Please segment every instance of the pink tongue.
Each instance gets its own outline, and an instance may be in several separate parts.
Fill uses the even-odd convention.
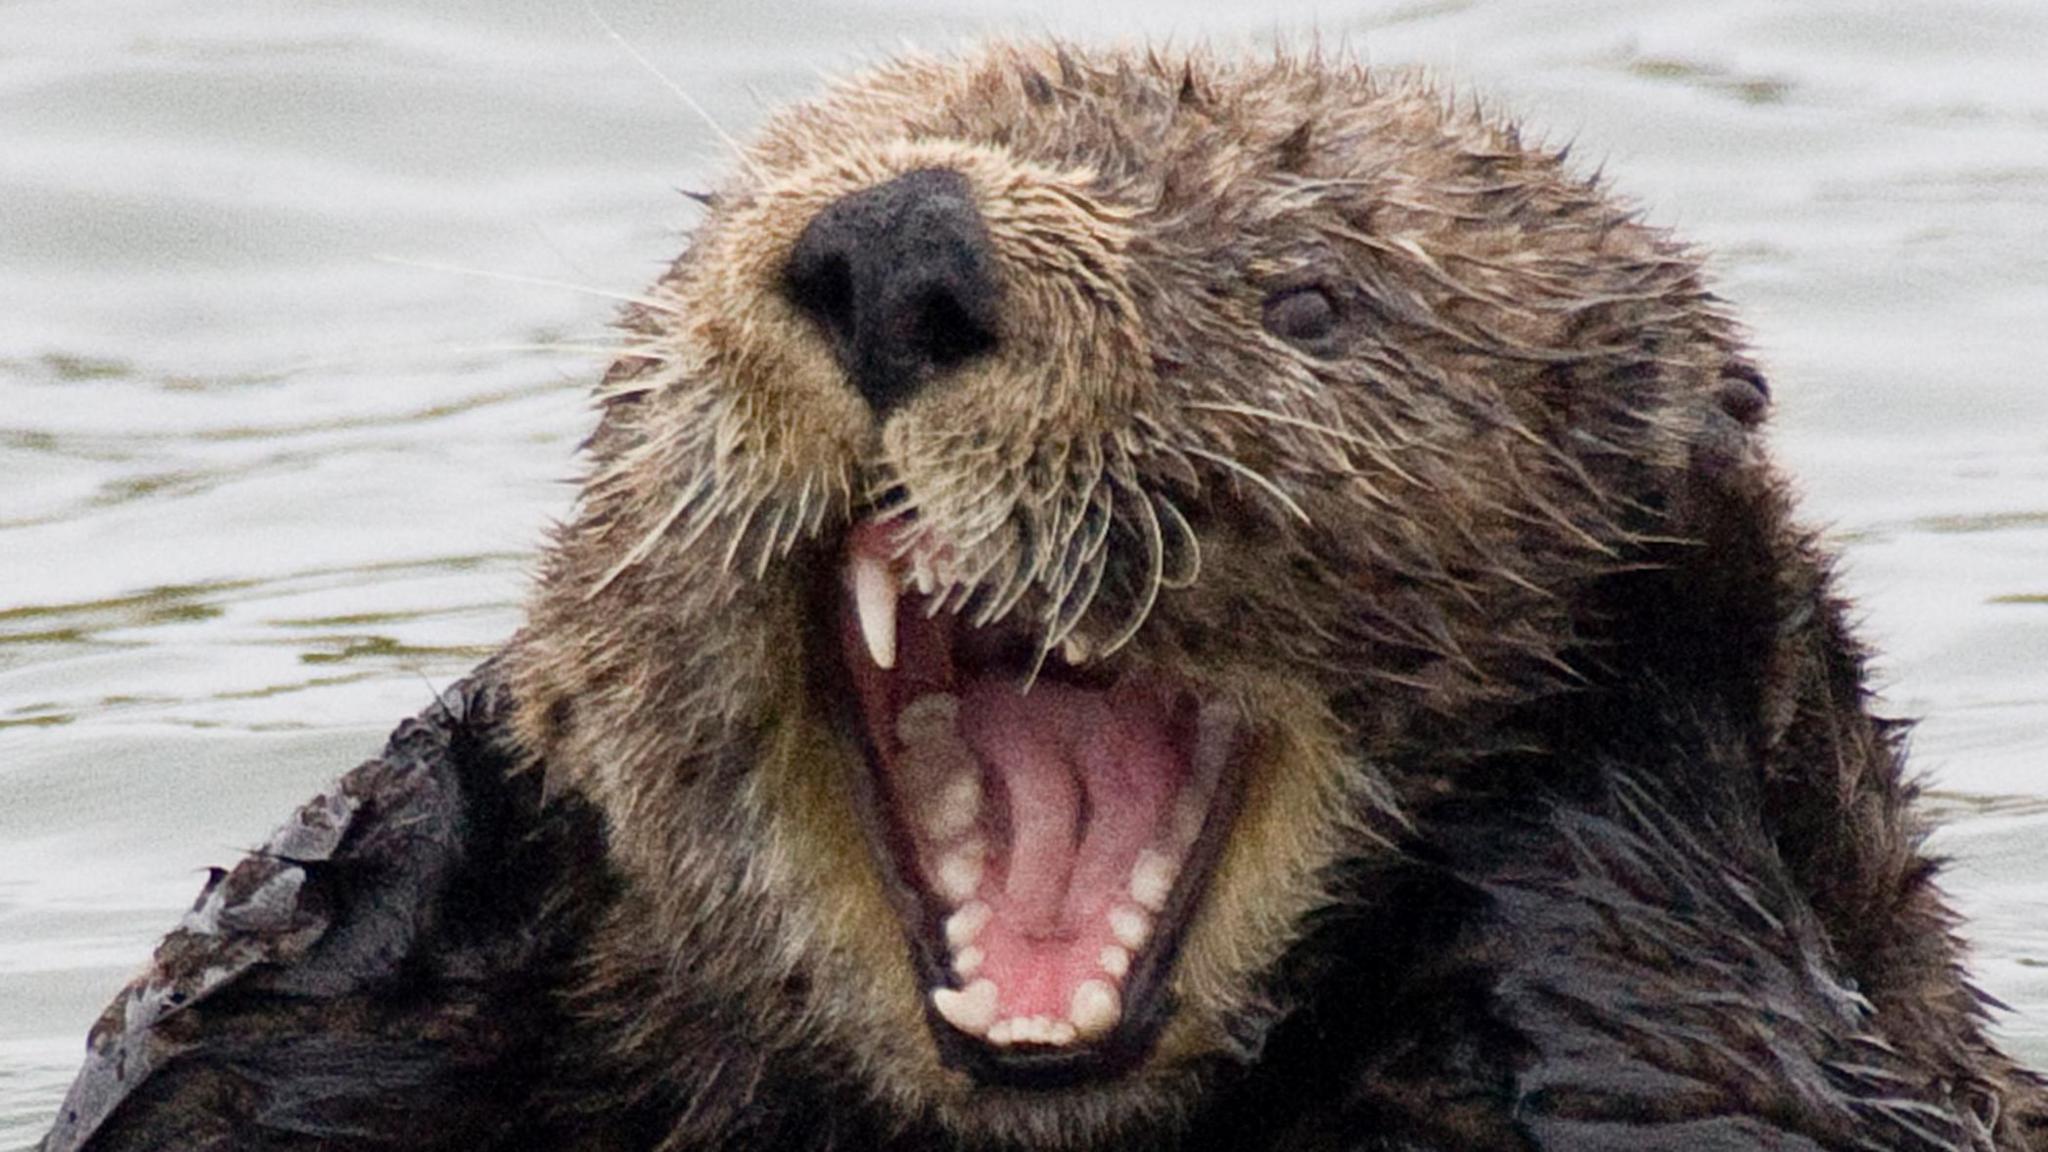
[[[1022,695],[1014,682],[982,677],[963,687],[959,727],[1007,808],[1008,844],[999,843],[981,894],[995,913],[982,939],[989,975],[998,983],[1004,1015],[1047,1015],[1064,1019],[1073,988],[1086,979],[1102,979],[1099,956],[1115,939],[1106,917],[1114,906],[1131,906],[1130,877],[1140,851],[1160,837],[1186,773],[1170,737],[1168,717],[1152,694],[1041,683]]]

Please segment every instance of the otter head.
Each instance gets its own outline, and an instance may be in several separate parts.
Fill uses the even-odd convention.
[[[1286,1002],[1271,978],[1331,895],[1335,870],[1381,852],[1519,703],[1569,687],[1590,585],[1634,562],[1696,473],[1733,343],[1684,254],[1501,124],[1347,64],[1288,58],[1252,65],[1003,46],[963,60],[899,62],[772,120],[716,196],[684,255],[627,318],[630,345],[599,391],[603,414],[577,516],[559,532],[513,662],[523,744],[556,784],[583,791],[604,810],[627,890],[596,972],[639,1006],[621,1041],[649,1063],[728,1037],[718,1066],[661,1068],[676,1093],[711,1097],[709,1078],[816,1074],[890,1101],[898,1113],[965,1132],[1081,1141],[1166,1114],[1251,1051]]]

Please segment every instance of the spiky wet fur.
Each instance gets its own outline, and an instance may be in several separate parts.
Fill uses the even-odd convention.
[[[1902,783],[1897,732],[1868,713],[1861,657],[1746,419],[1731,418],[1724,396],[1757,378],[1694,256],[1507,124],[1421,83],[1312,53],[1256,62],[1003,44],[962,59],[896,61],[770,121],[673,268],[626,320],[630,349],[605,380],[584,498],[550,550],[529,623],[509,652],[520,742],[554,787],[588,795],[606,815],[627,891],[594,949],[581,999],[646,1097],[715,1102],[803,1068],[909,1125],[1061,1145],[1172,1128],[1290,1007],[1271,979],[1358,862],[1383,858],[1482,767],[1588,750],[1555,723],[1617,683],[1657,681],[1732,702],[1786,869],[1895,1048],[2012,1098],[1997,1128],[2010,1141],[2032,1098],[1984,1041]],[[805,662],[837,659],[805,619],[851,517],[882,495],[952,552],[947,604],[977,619],[1028,620],[1049,649],[1072,633],[1240,703],[1260,737],[1244,813],[1170,985],[1180,1007],[1153,1060],[1127,1080],[1051,1094],[982,1088],[938,1064],[903,941],[844,791],[858,755],[811,698]],[[998,349],[878,423],[841,377],[825,340],[778,291],[778,271],[807,220],[838,196],[931,166],[965,175],[999,254],[1005,303]],[[1295,283],[1329,288],[1346,318],[1330,347],[1298,349],[1261,328],[1262,301]],[[706,1103],[674,1131],[680,1148],[740,1122]]]
[[[1692,255],[1494,118],[1342,60],[1284,55],[1259,63],[999,45],[968,58],[893,63],[769,124],[673,269],[626,318],[626,350],[605,381],[584,498],[549,552],[526,630],[231,872],[223,872],[101,1020],[47,1150],[560,1149],[1151,1147],[1208,1150],[2048,1149],[2042,1085],[1990,1045],[1912,811],[1898,725],[1875,718],[1824,553],[1800,527],[1756,436],[1767,392]],[[853,518],[885,511],[915,525],[944,558],[947,607],[1088,646],[1237,706],[1255,736],[1229,837],[1170,976],[1171,1021],[1137,1071],[1074,1088],[991,1088],[941,1065],[873,847],[849,799],[868,769],[826,704],[841,539]],[[1004,276],[997,350],[932,384],[879,427],[776,278],[803,224],[837,196],[932,165],[957,170],[975,192]],[[1335,334],[1294,344],[1265,329],[1268,298],[1311,283],[1339,298]]]

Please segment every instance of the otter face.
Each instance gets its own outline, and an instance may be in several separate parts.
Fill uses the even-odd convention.
[[[1560,684],[1583,587],[1622,563],[1678,475],[1731,338],[1708,306],[1691,261],[1501,127],[1412,84],[1383,85],[1349,65],[1284,60],[1248,67],[1001,47],[966,61],[898,63],[771,122],[672,270],[626,320],[632,343],[603,386],[593,470],[511,655],[523,743],[553,778],[600,803],[629,886],[604,969],[648,972],[627,1037],[656,1066],[667,1036],[722,1028],[759,1068],[820,1068],[952,1128],[1086,1139],[1139,1116],[1156,1121],[1208,1078],[1249,1056],[1284,1004],[1272,976],[1329,896],[1335,867],[1386,852],[1410,808],[1438,792],[1488,711]],[[717,1071],[668,1068],[680,1092]]]

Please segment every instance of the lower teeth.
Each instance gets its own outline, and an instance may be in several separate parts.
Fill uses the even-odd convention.
[[[1108,1032],[1116,1023],[1122,1011],[1117,993],[1109,984],[1098,980],[1088,980],[1079,985],[1072,995],[1069,1017],[1080,1035],[1092,1037]]]
[[[908,829],[918,843],[931,891],[945,902],[944,938],[954,986],[933,988],[929,994],[932,1011],[954,1029],[998,1048],[1033,1045],[1057,1048],[1099,1041],[1117,1030],[1123,1015],[1122,985],[1156,929],[1155,919],[1167,909],[1186,858],[1205,826],[1235,734],[1235,714],[1221,706],[1202,708],[1188,776],[1154,820],[1150,844],[1135,855],[1121,893],[1112,894],[1090,934],[1099,942],[1095,974],[1072,985],[1065,1004],[1048,1014],[1002,1015],[998,986],[987,972],[1008,972],[999,963],[993,970],[982,938],[996,913],[979,895],[990,862],[990,843],[981,831],[986,787],[979,760],[959,729],[960,698],[944,693],[928,693],[910,702],[898,714],[895,734],[900,742],[898,797],[915,817]]]

